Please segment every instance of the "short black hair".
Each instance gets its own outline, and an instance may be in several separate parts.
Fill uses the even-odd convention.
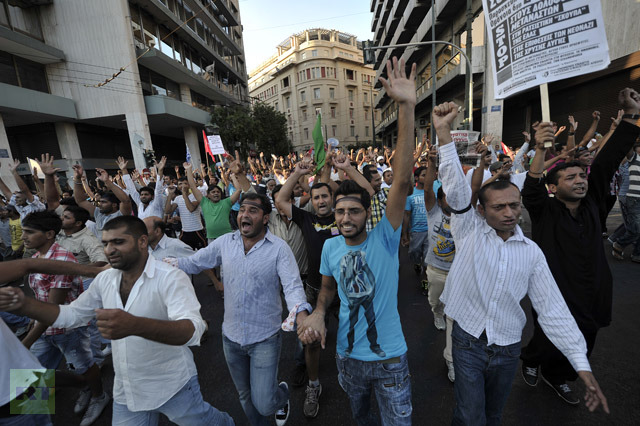
[[[498,159],[498,161],[511,160],[511,159],[512,158],[505,154],[499,154]]]
[[[271,201],[266,195],[253,192],[249,192],[242,195],[242,201],[247,200],[257,200],[261,203],[262,209],[265,215],[269,215],[271,213],[272,209],[271,205]]]
[[[310,190],[310,195],[312,196],[313,191],[316,190],[326,187],[327,188],[330,195],[334,194],[333,193],[331,186],[326,183],[321,182],[319,183],[314,183]]]
[[[371,200],[369,192],[363,188],[354,181],[350,179],[342,182],[336,191],[334,195],[334,206],[337,201],[337,197],[340,195],[344,196],[353,195],[360,195],[360,197],[362,204],[365,209],[369,208],[371,204]]]
[[[179,182],[184,182],[184,181],[188,182],[188,178],[186,177],[181,177],[176,180]]]
[[[144,191],[150,193],[152,195],[154,195],[155,192],[154,189],[149,186],[145,186],[141,188],[140,188],[139,192],[142,193]]]
[[[133,216],[119,216],[113,219],[112,219],[105,224],[102,231],[115,230],[124,227],[126,233],[133,236],[137,240],[143,235],[148,236],[147,228],[145,224],[142,220],[137,217]]]
[[[153,225],[153,229],[160,228],[163,233],[165,232],[166,228],[166,224],[160,217],[156,217],[153,221],[152,223]]]
[[[62,219],[53,211],[40,211],[31,213],[22,220],[22,228],[32,228],[44,232],[53,231],[56,235],[60,232],[62,225]]]
[[[480,189],[478,193],[478,199],[481,205],[484,207],[487,200],[487,196],[486,195],[487,191],[492,190],[504,190],[510,187],[516,188],[520,194],[519,188],[513,183],[509,180],[505,179],[498,179],[487,184]]]
[[[273,199],[275,200],[277,193],[282,189],[283,185],[281,184],[277,184],[274,188],[271,194],[272,198]],[[291,194],[290,200],[294,199],[293,192]]]
[[[215,185],[210,185],[207,190],[207,194],[212,191],[214,190],[218,190],[221,194],[221,198],[224,197],[225,193],[224,192],[219,186]]]
[[[427,170],[427,168],[423,166],[421,166],[417,168],[416,169],[414,172],[414,179],[418,179],[423,170]]]
[[[105,198],[109,200],[109,202],[117,204],[120,204],[120,201],[115,194],[111,191],[100,192],[100,198]]]
[[[59,203],[64,206],[77,206],[77,204],[74,198],[70,197],[68,198],[62,198]]]
[[[88,211],[85,209],[76,205],[69,205],[65,210],[66,212],[70,212],[73,216],[76,222],[80,222],[84,225],[90,219],[90,215]]]
[[[363,169],[363,175],[368,182],[371,182],[374,174],[378,173],[378,170],[376,166],[371,164],[366,166]]]
[[[555,167],[548,171],[546,178],[546,184],[552,184],[557,185],[559,181],[560,176],[558,174],[559,172],[567,169],[573,167],[584,168],[581,164],[576,161],[570,161],[572,162],[558,163]]]

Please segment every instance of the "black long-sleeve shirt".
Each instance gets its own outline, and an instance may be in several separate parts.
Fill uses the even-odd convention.
[[[544,178],[534,178],[528,175],[522,190],[523,202],[531,216],[533,240],[541,247],[560,290],[571,312],[581,328],[592,330],[608,326],[611,320],[612,300],[612,276],[605,256],[599,214],[599,208],[609,191],[609,183],[623,158],[633,145],[640,132],[640,128],[623,121],[619,125],[611,138],[595,159],[590,170],[587,195],[581,201],[575,217],[572,216],[568,208],[560,200],[548,196]]]

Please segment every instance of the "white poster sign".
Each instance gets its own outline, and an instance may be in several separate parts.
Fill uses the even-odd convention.
[[[474,167],[478,167],[480,162],[480,155],[476,151],[475,145],[481,132],[464,130],[453,130],[450,132],[453,143],[455,143],[456,149],[462,165]]]
[[[30,171],[32,171],[36,170],[38,178],[40,179],[44,179],[46,177],[40,168],[40,167],[36,161],[32,159],[27,157],[28,162],[30,170]]]
[[[220,135],[208,135],[207,137],[210,150],[213,155],[220,155],[225,154],[226,151],[225,151]]]
[[[600,0],[483,0],[483,4],[492,55],[494,85],[497,99],[502,99],[524,90],[543,84],[600,70],[606,68],[610,62]]]

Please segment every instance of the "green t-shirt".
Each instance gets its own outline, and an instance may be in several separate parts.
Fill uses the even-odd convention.
[[[200,205],[205,221],[208,239],[216,238],[233,231],[229,222],[229,216],[232,204],[229,197],[222,200],[216,203],[213,202],[206,197],[203,197]]]

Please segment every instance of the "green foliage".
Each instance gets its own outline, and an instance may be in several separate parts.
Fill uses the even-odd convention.
[[[235,149],[239,150],[244,159],[250,151],[250,144],[254,144],[258,152],[263,151],[268,159],[271,154],[286,156],[293,148],[287,137],[286,118],[284,114],[263,103],[256,103],[252,108],[245,106],[215,107],[211,115],[211,121],[219,126],[221,138],[226,149],[232,153]],[[240,146],[235,146],[237,141]]]

